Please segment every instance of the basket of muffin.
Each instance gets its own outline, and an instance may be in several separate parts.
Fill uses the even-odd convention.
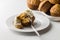
[[[37,10],[39,13],[39,11],[42,12],[43,15],[50,19],[54,21],[60,21],[60,0],[27,0],[27,7],[32,10]]]

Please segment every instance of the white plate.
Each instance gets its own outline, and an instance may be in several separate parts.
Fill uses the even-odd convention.
[[[33,12],[36,19],[34,23],[35,24],[34,28],[35,27],[37,31],[43,30],[44,29],[48,27],[50,23],[49,19],[40,14],[40,12],[34,11]],[[6,22],[9,29],[20,32],[34,32],[34,30],[30,27],[26,27],[22,29],[17,29],[13,24],[14,19],[16,16],[17,15],[12,15],[14,16],[9,17]]]

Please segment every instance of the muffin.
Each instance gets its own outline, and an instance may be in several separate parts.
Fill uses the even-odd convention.
[[[39,4],[38,10],[41,11],[46,12],[51,8],[52,4],[48,1],[47,0],[42,2]]]
[[[60,0],[49,0],[50,3],[55,4],[59,4],[60,2]]]
[[[51,16],[53,16],[60,17],[60,4],[55,4],[50,10]]]
[[[29,10],[27,10],[18,15],[14,21],[15,27],[20,29],[26,27],[26,26],[30,26],[32,23],[33,25],[33,23],[35,19],[35,18],[31,11]]]
[[[40,1],[41,0],[27,0],[27,5],[30,9],[35,10],[38,8]]]
[[[24,12],[20,14],[19,18],[22,20],[22,24],[25,26],[31,25],[31,22],[34,23],[32,22],[36,19],[35,18],[32,13],[31,11],[27,10],[25,11]]]

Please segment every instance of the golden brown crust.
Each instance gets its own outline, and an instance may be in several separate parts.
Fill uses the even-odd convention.
[[[40,11],[47,12],[50,8],[52,5],[49,1],[46,0],[46,1],[41,2],[39,5],[38,10]]]
[[[49,0],[50,3],[55,4],[59,4],[60,2],[60,0]]]
[[[40,1],[41,0],[27,0],[27,5],[30,9],[35,10],[38,8]]]
[[[27,3],[27,5],[30,9],[35,10],[37,10],[38,6]]]
[[[32,5],[39,5],[40,1],[41,0],[27,0],[27,4],[28,3]]]
[[[40,0],[41,2],[46,0]]]
[[[25,20],[26,15],[27,17],[26,13],[22,13],[19,15],[19,19],[23,20],[24,18]]]
[[[51,16],[53,16],[60,17],[60,4],[55,4],[50,10]]]

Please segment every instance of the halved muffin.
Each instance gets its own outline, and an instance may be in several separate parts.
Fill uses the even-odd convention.
[[[29,23],[30,25],[32,21],[32,24],[35,18],[32,13],[31,11],[27,10],[25,11],[24,12],[20,14],[19,18],[22,20],[22,24],[25,26],[29,25]]]
[[[15,21],[16,28],[22,28],[26,26],[30,26],[32,23],[33,25],[33,23],[35,19],[35,18],[31,11],[29,10],[27,10],[23,12],[16,17],[17,19]]]

